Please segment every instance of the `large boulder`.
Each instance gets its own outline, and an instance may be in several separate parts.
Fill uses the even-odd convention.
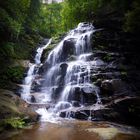
[[[68,39],[70,40],[65,40],[63,43],[62,52],[61,56],[61,60],[64,61],[71,56],[74,52],[74,40],[72,39]]]
[[[32,107],[18,96],[14,94],[14,92],[8,90],[2,89],[0,89],[0,117],[2,119],[14,117],[17,117],[18,116],[26,119],[26,121],[28,117],[28,122],[33,122],[38,121],[39,117],[39,116]]]
[[[126,94],[127,93],[128,94],[131,90],[129,86],[128,88],[128,85],[120,79],[113,79],[109,80],[106,80],[102,81],[101,86],[102,95],[106,95],[110,96],[114,94],[118,95],[122,94]]]
[[[101,89],[103,94],[108,94],[108,96],[112,95],[114,91],[113,86],[110,80],[104,80],[103,82],[102,80]]]
[[[61,73],[65,75],[67,70],[68,64],[67,63],[63,63],[60,65]]]
[[[93,104],[97,102],[97,96],[96,91],[92,89],[89,87],[80,87],[76,86],[78,87],[72,87],[69,93],[68,97],[68,101],[71,102],[75,101],[81,103],[79,104],[87,105],[85,106]]]
[[[140,126],[140,118],[139,120],[140,116],[140,98],[138,97],[127,97],[114,101],[114,103],[108,106],[111,108],[113,108],[114,112],[117,112],[118,113],[120,117],[116,119],[119,120],[117,121],[124,122],[131,125]]]

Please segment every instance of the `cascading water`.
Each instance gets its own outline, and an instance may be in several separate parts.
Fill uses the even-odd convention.
[[[38,70],[41,65],[41,58],[43,51],[43,50],[47,48],[51,42],[51,38],[47,43],[47,44],[42,47],[39,47],[36,52],[37,52],[35,56],[35,60],[34,58],[35,63],[33,64],[34,63],[29,63],[29,68],[27,74],[27,75],[24,80],[23,85],[21,97],[28,102],[32,101],[31,100],[31,90],[32,84],[35,79],[35,77],[38,72]]]
[[[99,89],[91,81],[91,76],[93,67],[97,64],[93,59],[89,59],[92,57],[92,50],[90,41],[94,31],[96,31],[92,25],[88,23],[79,23],[78,27],[69,32],[67,36],[50,52],[46,61],[44,65],[45,67],[45,71],[42,75],[43,79],[41,83],[41,87],[38,93],[41,96],[36,96],[35,93],[31,93],[35,99],[36,103],[50,103],[53,105],[47,111],[45,107],[44,108],[40,108],[36,111],[41,114],[43,118],[48,120],[61,111],[65,109],[69,109],[69,108],[82,106],[94,104],[98,104],[100,102],[99,93]],[[39,48],[35,57],[36,64],[31,66],[29,69],[27,77],[25,79],[25,85],[29,85],[24,87],[22,97],[26,100],[30,98],[29,95],[31,92],[31,86],[34,79],[34,70],[36,65],[40,64],[40,60],[42,52],[43,52],[43,48]],[[49,42],[46,46],[47,46],[51,43]]]

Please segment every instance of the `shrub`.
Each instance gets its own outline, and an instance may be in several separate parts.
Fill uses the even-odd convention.
[[[20,66],[15,66],[17,67],[9,67],[6,72],[6,77],[7,75],[8,79],[11,79],[11,81],[16,82],[20,81],[23,77],[24,72],[24,68]]]

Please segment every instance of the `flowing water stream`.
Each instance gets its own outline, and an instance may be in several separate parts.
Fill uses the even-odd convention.
[[[37,104],[41,103],[46,104],[50,103],[54,105],[51,107],[47,111],[46,108],[40,108],[36,111],[43,116],[41,118],[46,118],[48,122],[50,118],[53,118],[59,116],[60,111],[68,108],[84,106],[88,104],[95,104],[97,107],[101,102],[99,94],[99,89],[92,83],[91,79],[91,75],[93,66],[96,66],[97,61],[93,59],[90,60],[90,58],[93,54],[92,55],[91,40],[93,33],[96,31],[93,26],[89,23],[80,23],[77,28],[71,30],[63,40],[49,53],[48,57],[43,65],[45,69],[43,73],[41,73],[42,78],[41,80],[36,78],[41,64],[41,57],[43,50],[47,48],[51,42],[50,39],[47,44],[42,47],[37,49],[37,52],[35,56],[35,64],[31,64],[28,71],[27,76],[24,81],[23,91],[21,95],[23,99],[27,101],[32,103],[33,101]],[[33,83],[36,83],[34,87],[33,89]],[[36,87],[40,87],[37,89]]]
[[[27,72],[27,75],[24,80],[23,85],[22,91],[21,98],[28,102],[32,101],[31,100],[31,95],[30,97],[31,91],[31,89],[33,82],[34,81],[37,74],[40,66],[42,65],[41,62],[41,57],[44,49],[45,49],[50,45],[51,41],[51,39],[50,39],[47,44],[42,47],[40,47],[36,50],[36,54],[34,60],[35,63],[29,63],[29,68]]]

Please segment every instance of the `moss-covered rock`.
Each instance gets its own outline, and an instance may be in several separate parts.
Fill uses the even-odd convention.
[[[56,46],[60,41],[62,37],[62,35],[55,37],[52,38],[52,41],[50,45],[44,50],[41,58],[41,62],[44,62],[48,55],[51,50],[53,50],[54,46],[55,48]]]
[[[0,89],[0,121],[0,127],[3,128],[21,128],[27,123],[35,122],[38,121],[39,117],[39,116],[31,106],[30,108],[30,105],[21,99],[21,98],[14,94],[14,92],[8,90]]]

